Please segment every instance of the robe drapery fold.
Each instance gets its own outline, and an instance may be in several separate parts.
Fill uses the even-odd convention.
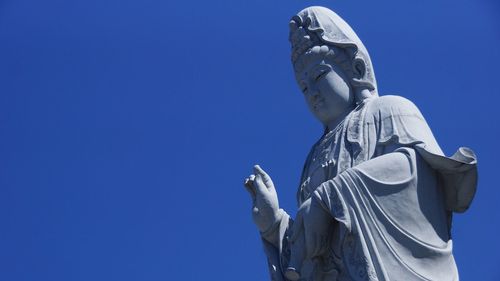
[[[469,206],[474,195],[477,181],[476,157],[471,149],[461,148],[450,158],[444,156],[425,120],[417,108],[408,100],[395,96],[384,96],[367,99],[348,115],[334,136],[325,135],[314,146],[306,161],[298,194],[299,205],[312,196],[330,213],[335,222],[335,230],[331,237],[331,249],[323,268],[316,267],[302,270],[311,273],[302,280],[322,281],[369,280],[435,280],[439,281],[458,280],[458,275],[452,252],[452,242],[450,236],[451,212],[464,212]],[[281,244],[277,246],[264,242],[271,271],[274,267],[275,280],[286,280],[282,274],[290,252],[286,250],[288,241],[288,215],[286,221],[282,221],[279,233]],[[333,277],[320,271],[330,271],[334,267],[338,273]],[[322,174],[311,168],[314,161],[324,161],[315,165]],[[317,148],[322,145],[321,150],[327,152],[318,157]]]

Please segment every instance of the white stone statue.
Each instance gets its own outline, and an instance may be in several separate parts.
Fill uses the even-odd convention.
[[[314,281],[381,280],[407,281],[418,280],[459,280],[452,252],[450,233],[452,212],[465,212],[473,199],[477,181],[476,157],[472,150],[462,147],[451,157],[444,156],[424,118],[412,102],[397,96],[378,96],[374,70],[367,50],[349,25],[331,10],[321,7],[309,7],[300,12],[290,21],[290,39],[292,46],[292,61],[296,78],[311,112],[325,127],[324,133],[313,146],[306,160],[297,194],[299,210],[294,221],[280,208],[275,188],[271,179],[261,167],[255,165],[254,172],[244,182],[253,200],[253,219],[261,234],[269,265],[272,280],[310,280]]]

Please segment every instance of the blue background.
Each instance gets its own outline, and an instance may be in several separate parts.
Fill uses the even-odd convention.
[[[459,146],[471,146],[478,154],[480,178],[477,195],[469,211],[454,217],[454,252],[462,280],[500,280],[500,222],[498,176],[499,117],[500,5],[497,0],[409,1],[304,1],[232,0],[190,1],[47,0],[43,1],[1,0],[0,5],[0,281],[41,280],[268,280],[267,267],[258,234],[251,220],[250,198],[241,184],[254,163],[260,163],[274,179],[283,208],[295,215],[295,194],[303,162],[310,147],[322,132],[321,126],[308,112],[294,79],[289,57],[288,22],[292,15],[309,5],[324,5],[336,11],[349,22],[363,40],[372,56],[381,94],[399,94],[412,100],[422,111],[444,151],[450,156]]]

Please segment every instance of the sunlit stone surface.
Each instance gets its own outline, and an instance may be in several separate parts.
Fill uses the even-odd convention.
[[[367,50],[352,29],[337,14],[323,7],[310,7],[298,13],[290,22],[291,56],[297,82],[304,94],[307,106],[325,128],[323,135],[312,147],[303,167],[301,184],[297,193],[298,213],[294,221],[279,205],[272,178],[258,165],[244,182],[253,201],[253,218],[262,237],[272,280],[310,280],[314,281],[357,280],[394,280],[398,281],[425,280],[458,280],[458,273],[452,253],[450,230],[452,212],[466,212],[474,196],[477,179],[476,155],[469,148],[461,148],[451,157],[444,156],[423,116],[412,102],[400,96],[379,96],[373,67]]]

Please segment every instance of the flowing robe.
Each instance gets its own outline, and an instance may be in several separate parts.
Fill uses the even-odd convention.
[[[477,180],[476,156],[470,149],[461,148],[450,158],[444,156],[425,120],[417,108],[408,100],[395,96],[384,96],[367,99],[349,114],[337,128],[325,134],[313,147],[306,160],[297,197],[299,206],[307,199],[317,200],[332,217],[333,231],[329,234],[328,253],[315,261],[306,260],[301,269],[302,280],[321,281],[393,280],[398,281],[427,280],[445,281],[459,279],[452,251],[452,244],[450,233],[452,212],[464,212],[470,204],[475,192]],[[288,240],[293,222],[285,212],[281,210],[282,218],[279,224],[269,232],[262,235],[272,280],[286,280],[283,274],[288,265],[290,246]]]

